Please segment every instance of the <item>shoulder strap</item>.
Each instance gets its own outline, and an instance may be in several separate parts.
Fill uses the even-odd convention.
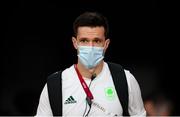
[[[124,70],[121,65],[109,62],[107,62],[112,76],[115,86],[116,90],[117,93],[123,109],[123,116],[129,116],[128,107],[129,96],[128,93],[128,86],[127,81]]]
[[[53,115],[54,116],[62,116],[62,88],[61,77],[62,71],[60,71],[55,73],[54,73],[49,76],[48,75],[47,83],[48,91],[49,99]]]

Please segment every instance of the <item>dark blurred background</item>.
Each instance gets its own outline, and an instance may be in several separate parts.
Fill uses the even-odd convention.
[[[172,115],[180,115],[178,109],[179,101],[178,99],[177,76],[174,72],[173,66],[176,62],[176,59],[171,59],[174,57],[172,53],[174,48],[169,49],[171,42],[169,38],[169,35],[166,29],[169,24],[168,23],[165,16],[167,9],[163,6],[163,2],[157,2],[157,0],[142,1],[119,1],[97,0],[68,0],[64,1],[60,0],[21,0],[17,1],[7,1],[5,4],[5,9],[3,9],[7,23],[5,30],[4,36],[1,40],[1,55],[2,69],[0,91],[0,115],[35,115],[39,99],[40,94],[46,82],[47,76],[56,71],[64,69],[76,63],[77,57],[71,41],[72,31],[72,25],[75,18],[81,13],[85,11],[97,11],[108,17],[110,28],[110,35],[111,43],[109,49],[106,54],[106,60],[118,63],[124,66],[124,68],[130,70],[139,83],[142,92],[143,100],[155,93],[161,93],[173,103],[173,110]]]

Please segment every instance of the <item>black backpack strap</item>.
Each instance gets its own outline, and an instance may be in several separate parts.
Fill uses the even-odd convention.
[[[51,107],[52,112],[54,116],[62,116],[62,84],[61,77],[62,71],[61,71],[54,73],[49,76],[48,75],[47,83],[48,91],[49,99]]]
[[[121,65],[113,63],[107,62],[112,76],[113,80],[116,90],[117,93],[123,109],[123,116],[129,116],[128,107],[129,96],[128,91],[128,86],[127,81],[124,70]]]

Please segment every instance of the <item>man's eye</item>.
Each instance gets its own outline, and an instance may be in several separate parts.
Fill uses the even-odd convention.
[[[83,42],[84,43],[89,41],[86,40],[82,40],[79,42]]]
[[[101,41],[99,40],[95,40],[96,43],[101,43]]]

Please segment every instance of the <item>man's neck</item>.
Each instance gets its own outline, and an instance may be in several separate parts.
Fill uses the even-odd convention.
[[[85,66],[83,65],[78,61],[77,67],[82,76],[86,78],[90,78],[94,75],[96,75],[96,76],[101,72],[103,67],[104,61],[101,61],[95,68],[89,69],[85,68]]]

